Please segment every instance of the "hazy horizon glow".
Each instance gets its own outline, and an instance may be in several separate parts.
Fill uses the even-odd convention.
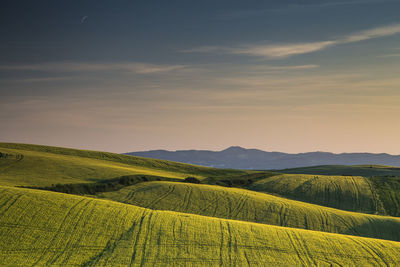
[[[400,154],[398,138],[400,134],[400,21],[398,15],[400,2],[388,0],[326,1],[309,0],[299,3],[294,0],[245,3],[241,1],[202,1],[197,3],[181,1],[150,3],[136,3],[129,1],[85,1],[77,3],[47,1],[39,2],[25,1],[19,2],[7,1],[0,13],[0,29],[2,36],[0,59],[0,142],[17,142],[61,146],[123,153],[133,151],[159,149],[176,150],[194,149],[219,150],[234,146],[292,153],[316,151],[341,152],[363,152]]]

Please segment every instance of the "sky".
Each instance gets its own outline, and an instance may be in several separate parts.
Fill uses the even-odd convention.
[[[258,149],[293,153],[313,151],[346,152],[366,152],[400,154],[400,32],[400,0],[347,0],[193,1],[168,1],[40,0],[36,1],[2,0],[0,11],[0,142],[19,142],[115,152],[119,153],[155,149],[181,150],[186,149],[221,150],[232,145]]]

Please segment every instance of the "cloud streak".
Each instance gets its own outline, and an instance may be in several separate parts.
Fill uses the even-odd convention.
[[[298,43],[292,43],[268,45],[247,45],[235,47],[215,46],[206,46],[194,48],[182,51],[188,53],[218,53],[242,55],[246,55],[258,57],[275,58],[286,58],[292,56],[306,54],[326,49],[326,48],[338,45],[358,42],[395,35],[400,33],[400,24],[387,25],[389,26],[378,27],[354,33],[347,36],[326,41]]]
[[[318,65],[313,64],[309,64],[307,65],[301,65],[283,66],[264,66],[261,68],[262,70],[279,71],[296,70],[304,70],[317,68],[320,66]]]
[[[183,69],[187,66],[183,65],[164,65],[141,63],[136,62],[124,63],[97,63],[75,62],[58,62],[54,63],[29,64],[19,65],[6,65],[0,66],[0,70],[34,71],[49,72],[93,72],[110,71],[131,72],[139,74],[148,74],[161,73],[175,71]]]
[[[388,54],[377,56],[378,57],[383,58],[387,58],[400,57],[400,53],[397,53],[393,54]]]

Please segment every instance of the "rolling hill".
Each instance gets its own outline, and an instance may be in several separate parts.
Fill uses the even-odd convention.
[[[159,210],[168,210],[214,217],[296,228],[320,231],[386,239],[400,241],[400,218],[364,214],[344,211],[270,195],[237,188],[231,188],[209,185],[203,185],[173,182],[149,182],[126,187],[118,191],[109,192],[100,194],[101,197],[132,205]]]
[[[294,174],[304,174],[327,175],[333,175],[356,176],[362,176],[366,177],[377,176],[384,176],[391,175],[400,176],[400,168],[391,166],[379,165],[357,165],[353,166],[337,165],[324,165],[320,166],[313,166],[309,167],[286,169],[277,171],[281,173]]]
[[[327,233],[215,218],[190,214],[146,209],[110,201],[37,190],[12,188],[2,186],[0,197],[0,265],[5,266],[31,266],[35,265],[68,266],[151,266],[159,265],[178,266],[213,266],[217,265],[252,266],[270,265],[283,266],[317,265],[321,266],[344,265],[349,266],[396,265],[400,264],[400,243],[391,241]]]
[[[348,176],[289,174],[273,172],[210,168],[168,161],[102,152],[23,144],[0,143],[0,266],[250,266],[396,266],[400,264],[400,218],[377,215],[373,213],[398,216],[400,199],[400,179],[393,174],[396,168],[377,166],[353,166],[352,170],[375,169],[382,172],[366,177],[352,175]],[[339,166],[330,166],[332,171]]]
[[[336,176],[314,175],[284,174],[261,179],[248,186],[249,189],[261,192],[273,193],[293,199],[330,207],[351,211],[375,214],[386,214],[378,195],[371,181],[367,178],[359,176]]]
[[[0,143],[0,152],[3,156],[0,159],[0,185],[37,186],[49,186],[56,184],[93,182],[128,175],[140,174],[172,178],[178,178],[182,179],[189,176],[203,178],[211,176],[216,177],[220,177],[242,175],[248,173],[247,171],[233,170],[223,170],[166,161],[143,158],[110,153],[34,145],[4,143]]]

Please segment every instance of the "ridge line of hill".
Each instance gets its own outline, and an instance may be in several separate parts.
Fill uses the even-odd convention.
[[[309,166],[330,165],[377,165],[400,166],[400,155],[393,155],[385,153],[345,153],[317,152],[296,153],[270,152],[257,149],[247,149],[240,147],[234,146],[220,151],[202,150],[178,150],[174,151],[162,150],[156,150],[132,152],[124,153],[126,154],[158,159],[170,160],[185,163],[220,168],[233,168],[242,169],[265,170],[293,168]]]

